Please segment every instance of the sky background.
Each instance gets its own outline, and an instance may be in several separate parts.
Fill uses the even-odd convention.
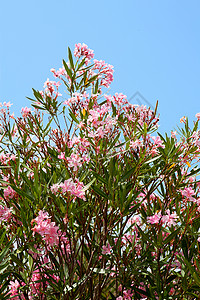
[[[195,119],[195,114],[200,111],[200,0],[182,0],[105,0],[98,1],[48,0],[17,0],[4,1],[0,0],[0,102],[4,101],[13,103],[11,109],[18,115],[22,107],[30,106],[30,102],[26,97],[32,97],[32,87],[40,91],[47,78],[54,79],[49,69],[61,67],[63,58],[67,60],[67,46],[73,49],[76,42],[84,43],[94,50],[96,60],[101,59],[114,66],[114,81],[111,86],[110,94],[121,92],[127,95],[129,100],[137,91],[149,102],[155,106],[156,100],[159,101],[158,111],[160,115],[160,133],[169,132],[175,128],[182,116],[188,116],[191,121]],[[137,104],[138,100],[146,104],[138,94],[131,102]]]

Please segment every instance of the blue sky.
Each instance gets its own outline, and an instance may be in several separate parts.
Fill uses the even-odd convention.
[[[189,1],[181,0],[128,0],[120,1],[116,0],[98,1],[39,0],[29,1],[17,0],[1,1],[0,21],[0,102],[9,101],[13,103],[12,108],[17,115],[23,106],[30,106],[30,102],[25,97],[32,97],[32,88],[41,90],[46,79],[51,77],[50,69],[61,67],[62,59],[67,57],[67,47],[70,46],[73,50],[75,42],[85,43],[94,50],[96,59],[102,59],[114,66],[114,82],[109,93],[122,92],[130,98],[137,91],[143,95],[147,101],[155,105],[157,99],[159,100],[160,126],[160,132],[169,132],[179,123],[179,119],[186,114],[192,122],[195,118],[195,114],[200,111],[200,0]],[[131,102],[137,103],[136,99]]]

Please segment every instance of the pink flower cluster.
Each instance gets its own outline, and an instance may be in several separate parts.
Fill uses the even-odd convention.
[[[36,232],[42,236],[42,238],[48,246],[58,245],[59,243],[59,236],[63,235],[62,234],[58,226],[55,225],[55,222],[51,222],[51,218],[49,217],[47,212],[39,211],[38,217],[37,217],[31,221],[32,225],[34,222],[35,226],[32,229],[34,235]]]
[[[115,299],[118,300],[130,300],[134,299],[132,298],[133,296],[133,294],[131,290],[132,289],[124,289],[123,292],[123,296],[120,296]],[[118,288],[118,289],[121,293],[122,289],[122,285],[121,284]]]
[[[25,299],[25,297],[21,294],[20,293],[19,288],[24,285],[25,285],[23,282],[21,286],[19,282],[17,281],[19,280],[14,280],[16,281],[10,281],[9,290],[10,288],[10,297],[11,295],[13,300],[18,300]],[[16,296],[18,295],[20,294],[20,296]]]
[[[46,81],[44,84],[44,89],[45,87],[44,92],[50,97],[52,97],[54,95],[56,97],[61,96],[63,95],[58,92],[58,88],[61,84],[60,82],[50,81],[48,77]]]
[[[195,196],[195,194],[194,190],[190,187],[186,187],[184,190],[180,190],[180,191],[183,197],[184,196],[187,200],[192,201],[194,201],[195,203],[196,199],[192,196]]]
[[[75,44],[74,56],[78,58],[82,57],[81,56],[85,57],[85,63],[88,64],[90,60],[94,57],[94,51],[88,48],[89,47],[85,44],[77,43],[79,44]]]
[[[200,120],[200,113],[198,113],[194,116],[199,120]]]
[[[104,86],[108,88],[109,88],[109,86],[113,81],[113,72],[114,74],[113,66],[109,64],[104,61],[101,60],[99,61],[95,59],[94,62],[94,67],[91,69],[98,70],[99,74],[98,78],[100,79],[101,77],[100,85]]]
[[[68,163],[68,165],[71,169],[72,167],[75,172],[76,170],[77,172],[78,168],[82,167],[83,163],[85,162],[89,162],[90,160],[90,159],[87,155],[83,155],[81,156],[77,153],[72,153],[70,157],[65,157],[65,153],[63,152],[61,152],[59,156],[58,154],[58,158],[61,159],[66,160]]]
[[[13,154],[9,153],[1,152],[0,157],[0,162],[3,164],[7,164],[10,160],[14,160],[12,161],[16,160],[16,156]]]
[[[54,77],[57,77],[55,78],[59,77],[59,79],[62,75],[63,76],[67,77],[67,74],[64,67],[61,68],[60,67],[58,71],[57,71],[53,68],[52,67],[50,71],[53,73]]]
[[[76,92],[74,93],[73,93],[72,97],[67,100],[66,99],[63,103],[63,105],[67,105],[70,106],[72,104],[79,105],[82,100],[84,96],[83,94]]]
[[[10,221],[10,220],[12,216],[12,208],[4,207],[1,205],[0,206],[0,221],[8,221],[6,222]]]
[[[151,137],[154,142],[154,146],[164,148],[164,146],[163,142],[159,136],[155,137],[153,136]]]
[[[4,190],[4,196],[6,200],[12,199],[16,196],[14,195],[17,195],[15,191],[9,186],[5,189]]]
[[[21,111],[23,118],[27,117],[31,111],[31,108],[26,107],[22,107]]]
[[[53,194],[55,194],[59,192],[63,194],[66,193],[67,193],[70,195],[75,196],[75,201],[76,197],[80,198],[84,200],[85,198],[85,194],[84,187],[83,183],[76,180],[76,182],[72,182],[74,181],[70,178],[70,179],[64,181],[64,183],[57,184],[53,184],[51,187],[51,190]]]
[[[160,212],[153,215],[154,216],[147,217],[147,222],[151,224],[162,224],[167,226],[171,226],[171,225],[175,226],[176,225],[176,221],[178,217],[176,213],[173,213],[171,214],[169,209],[167,209],[167,215],[162,215],[162,213]]]
[[[102,254],[106,255],[107,254],[111,254],[111,249],[112,249],[109,243],[108,243],[106,247],[106,245],[102,246]]]

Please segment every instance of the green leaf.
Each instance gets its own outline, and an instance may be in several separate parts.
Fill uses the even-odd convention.
[[[95,172],[94,171],[92,172],[96,178],[97,179],[101,182],[107,185],[109,183],[105,180],[107,179],[105,179],[101,176]]]
[[[15,237],[13,237],[13,238],[5,247],[1,252],[0,255],[0,264],[8,252],[10,248],[10,247],[12,244]]]
[[[88,190],[91,185],[95,182],[96,178],[93,179],[93,180],[83,187],[85,188],[81,189],[84,191]]]
[[[195,271],[193,274],[193,277],[197,285],[200,286],[200,278]]]
[[[106,199],[108,199],[108,198],[107,194],[106,194],[96,186],[92,186],[92,189],[99,195]]]
[[[180,228],[177,229],[170,234],[163,242],[164,245],[169,244],[167,243],[171,242],[172,239],[180,232]]]
[[[137,224],[137,227],[139,231],[142,236],[144,241],[149,241],[149,236],[143,232],[139,226]]]
[[[16,255],[12,254],[10,256],[13,262],[15,262],[19,267],[24,268],[24,264],[20,261]]]
[[[71,68],[74,70],[74,66],[72,54],[70,49],[68,46],[68,56]]]
[[[121,177],[120,182],[124,182],[125,181],[129,178],[130,178],[133,173],[134,173],[136,168],[134,167],[132,168]]]
[[[31,89],[33,90],[33,93],[36,99],[41,103],[41,100],[43,103],[43,98],[39,91],[36,91],[35,89]]]
[[[64,59],[63,61],[63,65],[67,73],[71,80],[72,80],[72,73],[71,68],[70,70],[66,62],[65,61]]]
[[[79,64],[77,68],[77,72],[84,64],[86,59],[85,56]]]
[[[75,116],[72,112],[71,110],[69,113],[69,114],[74,121],[79,124],[79,122]]]

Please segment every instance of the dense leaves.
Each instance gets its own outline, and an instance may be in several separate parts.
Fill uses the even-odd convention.
[[[199,113],[193,129],[189,128],[187,117],[182,117],[179,138],[175,131],[164,137],[156,133],[158,126],[158,119],[156,112],[145,106],[132,105],[127,101],[126,96],[120,93],[112,96],[103,93],[113,80],[113,67],[103,61],[95,60],[91,63],[94,56],[93,51],[84,44],[76,44],[73,58],[70,48],[68,52],[68,63],[63,59],[63,67],[58,70],[50,69],[57,81],[46,80],[43,91],[33,90],[32,109],[24,107],[20,118],[15,118],[10,111],[10,103],[2,103],[0,119],[1,148],[0,163],[0,299],[118,299],[200,299],[199,233],[200,227],[199,168],[198,164],[200,151],[198,124]],[[61,81],[68,94],[63,101],[62,86]]]

